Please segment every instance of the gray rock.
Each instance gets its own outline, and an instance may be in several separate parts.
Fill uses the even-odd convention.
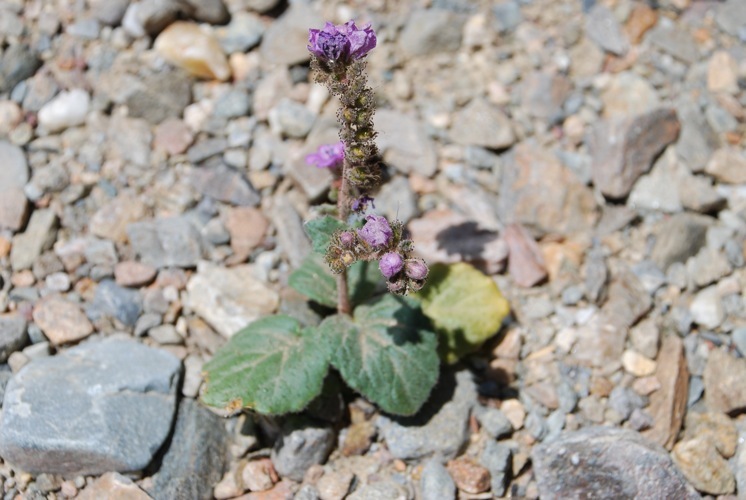
[[[731,333],[731,337],[733,342],[741,354],[746,358],[746,327],[740,327],[735,329]]]
[[[181,116],[185,107],[190,104],[192,98],[191,89],[191,80],[187,73],[180,70],[173,70],[160,72],[145,76],[142,80],[142,84],[128,96],[125,102],[129,111],[129,116],[136,118],[142,118],[152,124],[158,124],[167,118]]]
[[[471,145],[480,146],[496,149],[503,149],[512,145],[516,139],[509,119],[500,109],[483,99],[473,99],[467,106],[456,113],[450,131],[451,140],[459,144],[467,146]]]
[[[257,206],[260,200],[260,196],[243,173],[224,164],[220,163],[216,166],[206,167],[193,170],[191,178],[192,185],[201,193],[216,200],[239,206]]]
[[[488,407],[479,411],[475,410],[475,415],[477,420],[490,437],[497,439],[506,435],[512,433],[513,429],[512,425],[505,414],[499,409]]]
[[[420,490],[422,498],[427,500],[432,499],[440,499],[447,500],[456,498],[456,487],[454,482],[447,470],[438,460],[430,460],[423,466],[420,482]]]
[[[690,100],[685,100],[677,106],[677,113],[681,122],[681,132],[676,145],[676,152],[692,172],[696,173],[704,170],[714,152],[720,146],[720,140],[709,124],[698,106]]]
[[[142,0],[139,2],[130,4],[126,12],[122,21],[122,25],[126,32],[135,38],[144,37],[145,35],[156,36],[176,19],[183,9],[183,5],[179,2],[175,0]]]
[[[8,92],[12,90],[17,84],[33,75],[41,65],[41,61],[34,52],[26,44],[16,44],[10,46],[5,50],[0,58],[0,93]]]
[[[390,220],[399,220],[406,224],[417,214],[417,199],[415,194],[412,190],[406,177],[402,176],[397,176],[384,184],[374,199],[378,210]]]
[[[143,167],[148,166],[150,161],[152,136],[150,124],[142,119],[131,118],[120,114],[115,114],[109,122],[107,149],[107,156],[113,157]]]
[[[91,342],[62,352],[55,356],[33,360],[12,378],[6,389],[0,433],[0,454],[15,466],[32,473],[44,472],[69,475],[94,475],[109,471],[137,471],[148,465],[169,434],[176,405],[175,398],[180,369],[180,361],[169,353],[147,347],[131,340],[108,339],[100,342]]]
[[[227,119],[240,117],[248,114],[251,106],[251,99],[248,93],[239,89],[232,89],[222,95],[217,99],[213,113],[214,116]]]
[[[697,287],[705,287],[732,273],[732,268],[725,254],[721,251],[713,248],[705,247],[696,255],[687,261],[687,270],[690,278]]]
[[[259,44],[265,31],[265,27],[259,16],[246,12],[239,11],[234,13],[230,23],[223,29],[217,31],[218,40],[226,54],[231,54],[237,52],[243,53]]]
[[[514,0],[509,0],[497,4],[492,7],[492,26],[498,33],[503,34],[513,31],[523,20],[519,2]]]
[[[176,420],[174,433],[157,473],[153,477],[153,486],[149,493],[155,498],[211,499],[214,485],[221,479],[227,462],[228,435],[225,429],[224,420],[200,406],[195,400],[183,399],[180,404]]]
[[[603,427],[591,427],[562,435],[559,439],[535,446],[531,454],[540,497],[547,500],[584,497],[605,498],[665,498],[696,499],[700,497],[686,481],[663,448],[645,439],[637,433],[629,430]]]
[[[357,489],[345,499],[348,500],[404,500],[409,497],[407,490],[404,486],[395,481],[391,478],[387,478],[374,482],[370,482]]]
[[[411,116],[391,110],[381,110],[376,112],[374,119],[377,132],[377,144],[383,155],[384,161],[403,173],[408,174],[413,172],[428,177],[432,176],[437,170],[437,158],[433,142],[425,133],[419,122]]]
[[[299,267],[311,250],[310,242],[303,228],[303,222],[300,216],[293,207],[289,199],[284,196],[275,198],[275,202],[269,214],[273,224],[277,230],[277,235],[280,245],[286,252],[291,265],[295,268]]]
[[[479,460],[480,464],[489,470],[491,477],[491,492],[494,498],[501,497],[505,495],[506,480],[511,471],[512,455],[512,450],[507,444],[496,442],[491,440],[486,442]]]
[[[199,232],[186,217],[166,217],[128,224],[126,231],[135,254],[139,256],[141,261],[146,264],[160,269],[167,267],[195,267],[202,256],[203,246]]]
[[[279,5],[281,0],[242,0],[241,4],[245,6],[247,10],[256,12],[263,13],[270,11]]]
[[[430,398],[415,417],[400,418],[380,415],[377,424],[392,456],[404,460],[432,457],[444,461],[455,457],[466,443],[468,439],[468,421],[471,408],[476,404],[477,391],[469,371],[462,371],[455,373],[444,371]]]
[[[212,24],[224,24],[230,20],[230,15],[225,5],[222,0],[185,0],[186,9],[192,19],[202,22]]]
[[[212,138],[199,141],[190,147],[187,152],[187,157],[190,162],[194,164],[199,164],[212,157],[222,154],[228,147],[228,143],[226,139],[222,138]]]
[[[305,484],[300,488],[293,498],[293,500],[319,500],[320,498],[319,493],[315,486],[309,484]]]
[[[29,181],[29,170],[25,154],[21,148],[5,140],[0,140],[0,158],[2,158],[2,163],[0,163],[0,193],[7,189],[14,188],[23,188],[25,184]]]
[[[586,270],[585,275],[585,296],[592,302],[598,304],[602,302],[606,294],[606,286],[608,278],[608,271],[604,252],[600,245],[595,245],[586,253],[585,266]]]
[[[662,286],[666,283],[666,276],[656,264],[649,260],[643,260],[633,265],[631,270],[637,278],[644,289],[648,294],[652,295]]]
[[[95,18],[105,25],[112,26],[116,26],[120,24],[130,3],[130,0],[92,0],[88,3],[91,7],[91,12]]]
[[[0,363],[5,363],[11,354],[21,349],[29,343],[29,337],[27,333],[27,324],[25,319],[19,315],[15,314],[6,315],[0,316]]]
[[[592,157],[592,171],[594,184],[608,198],[622,198],[626,197],[639,177],[650,169],[653,161],[664,148],[678,137],[680,127],[676,112],[669,109],[660,109],[632,118],[607,120],[599,123],[595,126],[589,142],[589,151]]]
[[[717,23],[722,30],[733,36],[739,36],[744,25],[746,25],[746,12],[744,8],[743,0],[728,0],[718,7],[716,18]],[[742,491],[740,487],[738,491]]]
[[[625,55],[629,49],[629,41],[614,13],[608,8],[601,4],[596,4],[589,12],[586,18],[586,23],[585,27],[588,37],[605,50],[619,56]]]
[[[653,44],[669,54],[687,64],[694,64],[699,57],[699,51],[696,43],[689,31],[674,25],[663,22],[659,22],[655,28],[649,33],[648,38]]]
[[[535,71],[524,77],[522,95],[522,104],[527,112],[534,117],[545,119],[551,124],[559,123],[564,118],[563,105],[572,87],[571,82],[562,75],[539,71]]]
[[[324,20],[310,6],[300,3],[295,3],[287,9],[279,19],[269,25],[264,35],[260,48],[260,53],[263,59],[272,65],[285,65],[290,66],[308,61],[311,57],[307,48],[308,42],[308,31],[309,27],[323,28]]]
[[[269,121],[273,130],[284,136],[292,138],[303,138],[307,136],[313,126],[316,116],[312,111],[302,104],[294,100],[287,98],[283,98],[269,111]]]
[[[707,230],[712,223],[713,219],[704,216],[686,213],[681,213],[673,216],[663,224],[657,236],[650,258],[657,264],[660,269],[666,270],[674,262],[685,262],[690,257],[696,255],[705,244]]]
[[[56,213],[51,209],[41,209],[33,212],[25,232],[17,235],[13,239],[13,245],[11,251],[10,260],[11,266],[14,271],[18,271],[31,268],[35,260],[40,256],[42,252],[50,248],[55,240],[58,221]]]
[[[87,310],[88,316],[95,320],[100,316],[110,316],[115,318],[125,325],[130,326],[134,326],[139,318],[143,308],[142,301],[139,291],[121,287],[111,280],[104,280],[97,286],[91,307]]]
[[[622,418],[624,420],[628,419],[635,409],[641,409],[648,403],[645,399],[629,387],[615,386],[609,395],[608,403],[610,408],[614,409]]]
[[[456,51],[460,47],[463,27],[466,20],[465,16],[447,10],[431,8],[427,10],[419,10],[412,12],[399,38],[399,47],[404,57],[418,57],[440,53]]]
[[[737,452],[735,458],[735,471],[737,487],[737,491],[740,492],[746,491],[746,426],[743,420],[739,420],[737,424],[738,433],[738,443]]]
[[[306,417],[290,416],[283,425],[280,437],[276,442],[271,454],[272,462],[279,475],[297,481],[301,481],[305,473],[312,465],[321,464],[326,460],[336,441],[336,434],[330,426],[318,423]]]

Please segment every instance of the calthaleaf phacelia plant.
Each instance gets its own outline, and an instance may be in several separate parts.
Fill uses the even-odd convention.
[[[375,142],[376,134],[373,127],[374,95],[367,85],[366,56],[377,44],[376,35],[370,26],[359,27],[351,20],[343,25],[326,24],[322,29],[309,29],[311,65],[318,82],[326,85],[339,100],[340,142],[322,146],[305,160],[312,166],[330,169],[336,178],[329,198],[337,200],[324,216],[305,223],[314,251],[289,278],[289,284],[317,304],[328,307],[329,315],[318,324],[307,325],[290,316],[276,315],[260,319],[237,332],[205,367],[206,384],[201,398],[207,404],[230,412],[248,408],[263,414],[281,414],[301,411],[323,391],[325,380],[340,375],[348,385],[388,413],[411,416],[424,404],[438,378],[440,361],[453,362],[496,333],[508,307],[492,280],[465,264],[435,266],[431,273],[424,261],[413,256],[414,247],[400,221],[392,221],[374,212],[373,193],[380,183],[381,160]],[[381,276],[388,291],[380,290]]]

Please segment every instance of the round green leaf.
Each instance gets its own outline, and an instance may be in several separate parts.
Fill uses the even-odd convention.
[[[204,366],[206,388],[202,395],[203,402],[208,405],[230,411],[248,408],[263,414],[281,414],[300,411],[306,407],[312,399],[319,395],[328,370],[330,351],[327,343],[318,341],[318,332],[311,329],[302,329],[300,323],[294,318],[279,315],[262,318],[234,335],[215,355],[213,359]]]
[[[427,329],[427,322],[416,303],[405,298],[387,295],[372,304],[356,307],[353,319],[343,315],[337,315],[327,318],[319,327],[319,334],[336,349],[332,355],[332,362],[348,385],[387,412],[399,415],[411,415],[417,412],[427,399],[438,378],[439,370],[436,335]]]
[[[313,251],[320,254],[325,254],[331,238],[336,231],[346,228],[345,224],[337,219],[326,214],[325,216],[315,219],[309,221],[304,224],[307,233],[312,242]]]
[[[439,335],[439,350],[446,363],[454,363],[467,354],[475,351],[488,339],[499,331],[502,321],[509,314],[510,308],[508,303],[493,280],[469,264],[463,263],[449,264],[437,264],[431,267],[427,285],[416,295],[421,301],[423,312],[432,320]]]
[[[317,254],[310,254],[305,258],[300,267],[291,273],[288,279],[288,284],[299,292],[316,302],[322,305],[333,308],[337,307],[337,290],[336,279],[321,256]]]

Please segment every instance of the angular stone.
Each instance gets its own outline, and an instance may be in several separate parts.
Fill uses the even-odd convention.
[[[423,468],[420,483],[420,489],[423,499],[450,499],[456,497],[456,486],[447,469],[438,461],[433,459],[428,461]]]
[[[684,439],[702,438],[713,445],[724,458],[731,458],[736,452],[738,440],[738,432],[734,423],[729,417],[722,413],[709,412],[707,413],[700,413],[688,412],[686,419],[684,435]]]
[[[230,19],[230,15],[225,5],[222,0],[185,0],[187,5],[185,10],[189,13],[190,17],[198,21],[211,24],[224,24]]]
[[[256,206],[260,200],[259,195],[244,174],[221,163],[215,167],[206,167],[193,170],[191,181],[194,187],[203,194],[219,201],[240,206]]]
[[[455,457],[465,444],[468,438],[468,420],[470,411],[476,402],[476,387],[469,371],[461,371],[457,373],[444,372],[433,391],[431,398],[415,416],[404,418],[380,415],[377,424],[392,456],[404,460],[420,459],[427,457],[436,458],[443,462]]]
[[[739,35],[739,31],[746,23],[746,13],[743,8],[743,0],[728,0],[718,6],[716,18],[717,23],[722,30],[735,37]]]
[[[51,209],[42,209],[34,211],[24,233],[16,235],[13,239],[13,245],[11,249],[10,262],[13,270],[18,271],[31,268],[35,260],[40,256],[42,252],[49,249],[52,245],[56,237],[56,231],[58,220],[56,213]]]
[[[317,488],[321,499],[328,500],[342,500],[346,497],[355,478],[354,473],[347,471],[341,472],[333,472],[325,473],[317,483]]]
[[[222,215],[225,227],[230,234],[230,244],[236,258],[240,261],[245,259],[264,239],[269,225],[269,221],[260,210],[250,207],[237,207],[227,209]]]
[[[231,75],[230,67],[219,43],[212,35],[200,28],[198,24],[187,22],[179,21],[171,24],[158,36],[154,43],[154,49],[167,61],[185,70],[195,76],[208,79],[227,80]]]
[[[24,318],[16,314],[10,314],[6,315],[0,315],[0,363],[5,363],[11,354],[21,349],[29,343],[29,338],[27,332],[27,324]]]
[[[294,100],[287,98],[283,98],[269,112],[268,118],[273,131],[278,133],[283,136],[302,139],[307,136],[313,126],[316,116],[312,111],[302,104]]]
[[[217,35],[221,45],[227,54],[237,53],[244,53],[259,44],[265,31],[265,27],[261,17],[248,12],[238,11],[233,14],[231,21],[225,28],[221,28],[217,30]]]
[[[93,332],[93,328],[88,319],[77,304],[66,300],[58,296],[50,296],[38,302],[35,307],[33,313],[34,322],[39,326],[53,346],[80,340],[88,336]]]
[[[510,120],[501,110],[483,99],[473,99],[466,107],[460,110],[455,114],[450,130],[451,140],[464,146],[473,145],[496,149],[503,149],[511,146],[516,140]]]
[[[79,493],[77,497],[80,500],[98,500],[104,498],[116,498],[120,500],[149,500],[151,497],[138,487],[131,479],[116,472],[108,472],[93,482]]]
[[[115,242],[120,242],[125,240],[127,236],[126,230],[128,224],[135,222],[144,217],[146,212],[146,208],[144,203],[139,197],[132,193],[127,192],[123,192],[116,197],[99,208],[90,220],[90,229],[91,233],[102,238],[111,240]]]
[[[735,148],[728,147],[717,150],[707,164],[705,168],[706,173],[716,178],[718,181],[730,184],[742,184],[746,183],[746,157],[744,153]]]
[[[10,229],[12,231],[17,231],[23,228],[28,218],[29,210],[29,204],[23,188],[12,187],[4,187],[0,188],[0,228]],[[6,186],[1,183],[0,186]]]
[[[194,136],[192,132],[186,124],[182,120],[175,118],[167,118],[155,128],[154,145],[154,149],[163,149],[171,155],[176,155],[184,153],[193,142]]]
[[[655,10],[646,4],[639,3],[633,6],[625,26],[625,31],[632,43],[636,44],[640,42],[647,31],[655,25],[658,19],[658,16]]]
[[[532,116],[547,120],[551,123],[559,123],[564,114],[563,105],[572,87],[571,83],[562,75],[536,71],[529,74],[523,80],[522,100],[524,109]]]
[[[547,234],[569,235],[590,230],[594,225],[598,216],[596,202],[590,189],[579,181],[572,171],[562,165],[554,155],[529,142],[524,142],[514,148],[514,154],[508,164],[503,167],[497,211],[503,223],[519,223],[526,227],[536,236]]]
[[[68,128],[84,124],[91,105],[91,98],[87,91],[77,88],[66,91],[62,91],[50,101],[42,106],[38,113],[39,125],[45,130],[51,132],[58,132]]]
[[[629,42],[626,35],[613,12],[607,7],[601,4],[596,4],[587,15],[585,28],[588,37],[598,44],[601,48],[618,56],[622,56],[626,54],[629,49]]]
[[[535,446],[531,454],[540,497],[548,500],[585,497],[602,498],[662,498],[695,499],[700,498],[673,463],[665,450],[630,430],[605,427],[588,427],[579,431],[562,434],[558,439]]]
[[[460,47],[463,27],[466,20],[465,16],[443,9],[431,8],[426,10],[416,10],[410,14],[405,26],[399,37],[399,49],[406,58],[418,57],[440,53],[454,52]]]
[[[704,328],[713,329],[719,327],[725,319],[726,315],[720,293],[716,285],[714,285],[699,291],[690,304],[690,312],[693,321]]]
[[[670,265],[676,262],[685,262],[688,258],[697,254],[705,243],[707,230],[712,224],[713,219],[699,215],[684,213],[674,215],[664,223],[659,231],[650,257],[660,269],[667,270]]]
[[[176,405],[175,396],[179,378],[180,361],[169,353],[147,347],[131,340],[107,339],[99,342],[90,342],[49,357],[33,360],[12,378],[7,387],[3,404],[3,418],[0,424],[0,453],[7,460],[23,470],[33,473],[43,472],[68,475],[95,475],[110,471],[137,471],[147,466],[168,436]]]
[[[705,395],[705,400],[709,410],[730,414],[746,410],[746,386],[743,382],[746,378],[746,359],[736,358],[721,349],[717,348],[710,351],[704,373]]]
[[[184,304],[205,320],[222,335],[228,338],[238,331],[257,319],[275,311],[279,304],[279,295],[255,277],[254,265],[236,266],[228,269],[206,262],[200,262],[196,273],[189,280]]]
[[[21,148],[5,140],[0,140],[0,158],[2,158],[2,163],[0,163],[0,193],[3,193],[6,189],[15,188],[23,188],[25,184],[29,181],[29,170],[25,154]]]
[[[284,196],[278,196],[269,214],[273,224],[276,228],[280,246],[285,252],[293,268],[298,268],[311,250],[310,242],[303,228],[303,223],[300,216],[293,207],[289,199]]]
[[[128,287],[137,287],[149,284],[155,277],[157,270],[153,267],[139,262],[131,261],[125,261],[115,264],[114,273],[116,282],[119,286]]]
[[[657,361],[655,376],[662,386],[650,396],[650,403],[648,411],[653,417],[654,421],[653,427],[643,433],[645,437],[667,449],[671,449],[677,437],[682,425],[685,413],[688,396],[689,378],[689,372],[681,339],[674,334],[670,334],[663,340]]]
[[[660,100],[655,89],[648,80],[632,72],[626,71],[613,76],[609,85],[602,91],[601,98],[604,104],[603,113],[604,118],[625,117],[632,117],[643,114],[658,107]]]
[[[724,92],[734,94],[738,93],[738,65],[736,61],[727,51],[719,50],[712,55],[708,63],[707,80],[708,90],[713,93]]]
[[[425,133],[417,120],[411,116],[391,110],[378,110],[375,115],[374,120],[378,133],[376,142],[384,157],[384,161],[405,174],[416,173],[426,177],[432,176],[437,171],[437,159],[433,142]]]
[[[312,465],[321,464],[326,460],[335,444],[335,433],[331,426],[320,424],[305,417],[292,416],[283,424],[280,437],[276,441],[271,454],[272,461],[277,472],[281,476],[297,481],[302,480],[306,472]]]
[[[477,494],[482,493],[490,488],[490,474],[488,470],[474,461],[470,458],[466,456],[462,456],[454,460],[448,462],[447,468],[459,490],[472,494]]]
[[[592,157],[592,175],[595,186],[608,198],[622,198],[626,197],[639,177],[650,169],[652,162],[664,148],[678,137],[680,127],[676,112],[669,109],[660,109],[633,118],[608,120],[601,122],[595,126],[589,145],[589,151]]]
[[[174,432],[157,473],[152,477],[153,485],[149,492],[155,498],[212,499],[213,486],[220,480],[227,465],[228,438],[224,420],[199,405],[195,400],[183,399],[179,405]]]
[[[478,223],[449,210],[433,210],[421,217],[410,222],[409,228],[417,253],[428,262],[441,262],[446,263],[469,262],[483,269],[489,273],[496,273],[503,269],[504,263],[508,256],[508,248],[506,242],[495,232],[480,227]]]
[[[735,489],[735,477],[727,461],[719,455],[712,442],[702,437],[698,437],[677,443],[672,452],[672,458],[689,482],[699,491],[713,495],[725,495],[733,493]]]
[[[313,27],[320,29],[324,26],[324,20],[315,10],[304,4],[293,4],[275,21],[270,24],[265,33],[260,48],[260,53],[263,59],[271,64],[291,66],[310,60],[310,54],[307,48],[308,42],[308,28]]]
[[[693,64],[699,59],[699,50],[695,41],[689,31],[681,27],[664,23],[661,23],[649,33],[649,39],[651,43],[676,58],[688,64]]]
[[[143,309],[142,297],[140,295],[139,291],[121,287],[112,280],[107,279],[102,281],[96,288],[94,299],[87,312],[94,320],[102,316],[114,317],[126,326],[134,326],[141,314]]]
[[[169,267],[183,267],[187,268],[196,266],[202,256],[203,246],[199,232],[186,217],[167,217],[129,224],[126,231],[133,249],[143,263],[159,269]]]
[[[33,75],[42,63],[34,51],[26,44],[12,44],[5,49],[0,59],[0,93],[10,92],[17,84]]]
[[[526,229],[516,223],[506,226],[503,236],[509,248],[509,259],[508,270],[511,276],[517,285],[524,287],[531,287],[545,281],[548,275],[544,258],[538,245]]]
[[[167,119],[181,116],[185,107],[191,103],[191,80],[185,72],[180,70],[160,72],[143,77],[141,85],[128,96],[125,102],[129,111],[129,116],[136,118],[142,118],[152,124],[157,124]]]
[[[703,171],[708,163],[713,153],[720,145],[720,139],[706,119],[705,115],[697,104],[689,100],[684,100],[677,107],[677,112],[681,125],[681,131],[676,146],[677,154],[689,168],[694,173]]]

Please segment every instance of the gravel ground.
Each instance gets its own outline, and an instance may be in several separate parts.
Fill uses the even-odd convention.
[[[373,1],[183,0],[0,0],[0,385],[4,393],[0,434],[0,476],[5,498],[316,499],[576,498],[581,494],[602,498],[746,498],[746,268],[746,1],[634,0]],[[305,155],[336,137],[336,103],[308,72],[307,28],[352,19],[373,24],[380,45],[369,56],[370,80],[380,104],[375,119],[388,180],[375,199],[380,212],[406,222],[421,256],[431,263],[468,261],[493,276],[514,310],[498,335],[476,354],[444,372],[431,400],[416,418],[391,418],[353,394],[320,403],[302,415],[272,420],[246,414],[222,419],[198,405],[202,366],[233,332],[255,319],[279,310],[313,324],[319,317],[286,282],[311,248],[301,225],[327,197],[331,175],[304,164]]]

